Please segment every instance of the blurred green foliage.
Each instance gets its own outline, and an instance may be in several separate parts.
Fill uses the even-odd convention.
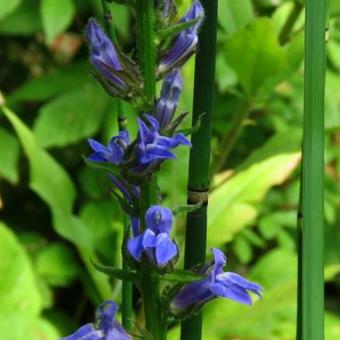
[[[121,282],[110,280],[92,267],[90,257],[108,265],[121,265],[120,246],[123,236],[121,211],[106,189],[106,176],[85,166],[81,156],[89,153],[86,138],[95,136],[106,142],[117,130],[115,104],[91,77],[86,48],[82,34],[84,25],[90,16],[101,18],[100,0],[17,0],[0,2],[0,88],[13,112],[8,110],[0,116],[0,332],[2,338],[13,340],[55,339],[72,330],[79,324],[91,320],[95,305],[106,298],[120,299]],[[250,308],[222,299],[205,307],[204,340],[221,339],[294,339],[296,310],[296,214],[298,200],[303,94],[303,10],[288,32],[287,43],[281,45],[278,38],[293,6],[293,1],[273,0],[220,0],[212,169],[212,189],[209,212],[208,246],[222,246],[228,255],[230,270],[237,271],[262,284],[266,290],[264,299]],[[332,0],[330,7],[326,101],[325,217],[326,225],[326,340],[340,339],[340,249],[339,179],[340,167],[340,9],[338,0]],[[165,205],[177,206],[185,203],[188,154],[186,150],[178,150],[178,161],[165,163],[159,180]],[[114,21],[122,48],[129,52],[134,43],[134,17],[128,8],[111,4]],[[193,61],[184,68],[185,88],[178,112],[190,110],[193,80]],[[176,240],[183,244],[184,218],[179,216],[176,227]],[[128,107],[129,127],[133,134],[136,130],[133,113]],[[178,1],[179,10],[185,9],[190,0]],[[178,339],[178,327],[173,327],[170,338]],[[136,313],[140,313],[137,294],[135,300]]]

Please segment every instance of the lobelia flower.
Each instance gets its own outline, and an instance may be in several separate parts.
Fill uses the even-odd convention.
[[[176,244],[170,239],[170,233],[173,221],[173,216],[171,210],[157,205],[154,205],[148,209],[145,216],[147,229],[143,233],[128,241],[127,246],[128,251],[133,258],[138,262],[141,262],[143,252],[151,262],[158,267],[161,268],[167,265],[169,261],[176,257],[178,252]]]
[[[157,101],[156,105],[155,116],[157,118],[161,130],[165,129],[171,121],[173,117],[178,104],[179,99],[183,85],[183,80],[178,70],[175,70],[167,76],[164,80],[162,85],[160,97]]]
[[[160,126],[157,119],[153,116],[145,114],[144,116],[148,124],[148,125],[141,119],[137,117],[139,128],[134,158],[134,164],[132,168],[132,172],[137,175],[144,176],[150,173],[159,166],[162,161],[166,159],[172,159],[176,157],[170,150],[180,145],[191,146],[190,142],[181,132],[171,137],[163,136],[159,134]]]
[[[195,53],[198,43],[198,37],[197,33],[199,28],[200,27],[204,17],[204,10],[200,2],[196,1],[191,7],[187,13],[179,22],[186,22],[191,20],[198,19],[198,20],[195,24],[180,32],[177,36],[173,38],[169,45],[169,47],[163,54],[160,58],[160,60],[158,68],[158,72],[160,75],[165,74],[170,70],[174,68],[183,65],[192,54]]]
[[[128,74],[124,69],[121,61],[118,56],[118,54],[112,42],[109,38],[103,31],[97,23],[95,19],[89,19],[85,29],[86,38],[88,42],[90,50],[90,61],[97,72],[96,76],[110,96],[121,96],[123,97],[130,91],[127,81]]]
[[[97,141],[93,139],[88,140],[90,146],[94,152],[87,158],[91,161],[100,162],[109,162],[118,165],[120,164],[123,158],[126,148],[130,142],[129,137],[129,133],[125,130],[121,130],[118,136],[112,137],[107,147]]]
[[[212,250],[214,258],[213,262],[204,268],[201,272],[201,274],[208,274],[207,278],[185,285],[175,296],[171,302],[170,309],[174,315],[185,315],[189,311],[193,311],[198,309],[209,301],[217,297],[225,297],[244,304],[251,305],[252,301],[248,291],[250,291],[262,298],[262,288],[260,285],[250,282],[238,274],[231,272],[224,272],[223,269],[226,263],[226,258],[221,250],[214,248]]]
[[[85,325],[79,328],[76,332],[69,336],[63,338],[60,340],[131,340],[131,338],[115,318],[115,316],[118,310],[118,305],[112,301],[108,300],[99,306],[97,310],[97,319],[95,325],[91,323]]]

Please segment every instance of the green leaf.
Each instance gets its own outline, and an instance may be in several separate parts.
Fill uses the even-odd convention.
[[[4,34],[11,34],[27,36],[40,30],[42,25],[41,24],[39,13],[37,9],[36,3],[29,0],[25,0],[15,11],[1,20],[0,21],[0,32]],[[6,3],[8,4],[18,2],[18,1],[3,0],[1,3]]]
[[[121,172],[120,168],[116,165],[112,163],[106,162],[100,162],[92,161],[85,157],[83,157],[84,160],[86,164],[93,168],[103,170],[110,173],[114,175],[119,175],[120,177],[120,172]]]
[[[247,240],[242,236],[241,235],[237,237],[236,238],[233,243],[233,249],[234,251],[241,263],[246,263],[250,262],[253,256],[253,251],[251,246]]]
[[[42,318],[32,315],[26,313],[14,312],[16,311],[1,316],[0,321],[0,331],[2,339],[13,340],[53,340],[60,339],[61,334],[59,334],[58,330],[48,321]]]
[[[178,206],[173,209],[172,210],[173,214],[175,215],[192,212],[196,210],[202,206],[202,202],[200,202],[200,203],[188,205]]]
[[[92,260],[93,261],[91,261],[94,267],[99,271],[109,276],[117,279],[122,280],[130,281],[136,283],[139,281],[139,277],[137,273],[136,272],[123,269],[120,269],[108,266],[105,266],[101,264],[97,263]]]
[[[300,160],[300,152],[293,152],[295,146],[287,145],[287,133],[284,134],[280,134],[280,138],[275,137],[269,140],[268,143],[258,150],[245,161],[245,166],[241,166],[239,171],[233,176],[213,191],[210,196],[208,210],[209,217],[208,222],[209,233],[208,234],[208,244],[216,246],[232,240],[235,234],[254,221],[258,213],[257,207],[272,186],[281,184],[291,173],[298,164]],[[281,151],[276,154],[272,154],[275,148]],[[280,143],[284,143],[279,148]]]
[[[43,27],[47,37],[47,40],[50,44],[56,36],[64,31],[70,24],[72,20],[75,13],[75,8],[72,0],[41,0],[40,10],[41,12]]]
[[[190,20],[185,22],[181,22],[172,26],[166,28],[158,32],[158,37],[161,39],[166,39],[181,32],[182,31],[192,26],[198,22],[199,18],[198,16],[196,19]]]
[[[20,5],[21,1],[22,0],[2,0],[4,1],[0,1],[0,21],[11,13]]]
[[[62,147],[77,142],[86,137],[95,134],[99,128],[102,120],[103,115],[107,106],[107,98],[98,85],[93,83],[87,83],[82,86],[71,91],[63,94],[54,99],[41,108],[37,119],[34,126],[34,133],[40,145],[44,147]]]
[[[231,36],[251,22],[254,18],[253,8],[251,0],[240,0],[236,2],[232,0],[226,0],[219,3],[218,10],[218,22],[225,34],[229,37]]]
[[[52,286],[66,286],[70,283],[76,278],[79,271],[79,267],[75,259],[73,254],[67,246],[61,243],[55,243],[48,246],[42,250],[38,253],[35,260],[35,264],[36,270],[40,277]]]
[[[24,249],[16,238],[14,233],[6,226],[0,222],[0,273],[0,320],[2,320],[5,315],[12,313],[25,313],[33,315],[37,315],[41,312],[42,304],[41,297],[35,281],[34,274],[28,257]]]
[[[160,276],[160,279],[167,281],[172,281],[177,282],[188,283],[204,279],[206,276],[192,272],[183,270],[175,269],[170,273]]]
[[[31,79],[16,89],[14,93],[9,96],[9,101],[43,101],[62,92],[68,91],[72,89],[83,85],[89,78],[88,72],[89,64],[87,60],[78,62],[72,64],[52,71],[37,78]]]
[[[19,144],[16,138],[9,133],[4,129],[0,128],[0,153],[1,157],[0,168],[0,176],[6,179],[12,183],[16,183],[18,180],[18,171],[17,164],[19,156]]]
[[[237,74],[240,84],[247,95],[252,96],[258,95],[260,91],[265,91],[272,88],[275,85],[287,66],[286,54],[284,48],[279,45],[277,35],[269,18],[260,18],[255,21],[245,28],[239,31],[226,43],[225,50],[225,55],[227,62],[234,70]]]
[[[84,247],[88,249],[92,249],[92,235],[88,229],[81,220],[72,214],[73,204],[75,197],[75,188],[70,178],[63,168],[45,151],[38,145],[32,133],[29,129],[12,111],[5,107],[1,109],[13,126],[19,138],[30,163],[30,188],[34,191],[48,204],[52,212],[53,221],[53,225],[57,233],[76,244]]]

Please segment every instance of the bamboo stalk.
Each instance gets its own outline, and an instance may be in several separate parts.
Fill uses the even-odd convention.
[[[194,212],[188,213],[186,225],[185,254],[185,268],[190,269],[196,264],[204,262],[206,249],[207,217],[207,207],[209,184],[210,151],[211,147],[212,119],[212,111],[215,71],[216,39],[217,17],[217,0],[202,0],[201,2],[205,10],[205,19],[199,35],[199,49],[196,58],[193,109],[193,125],[197,122],[202,113],[206,113],[202,118],[202,123],[198,131],[192,135],[192,148],[190,151],[189,172],[188,195],[188,203],[198,203],[194,197],[199,197],[198,201],[205,202],[202,206]],[[199,314],[181,323],[181,340],[197,340],[201,339],[202,329],[202,313]]]
[[[129,332],[132,328],[133,306],[133,286],[131,282],[125,281],[123,279],[122,286],[122,304],[121,308],[122,314],[122,324],[124,328]],[[112,42],[116,42],[116,37],[115,30],[112,24],[112,15],[107,0],[101,0],[103,15],[104,23],[106,31],[110,38]],[[122,100],[115,98],[113,104],[114,104],[114,108],[117,113],[118,126],[120,131],[126,129],[127,122],[124,103]],[[125,234],[128,229],[128,222],[125,217],[123,220],[124,230]],[[123,269],[127,269],[128,267],[125,259],[123,257],[122,264]]]
[[[324,338],[324,233],[324,211],[324,131],[324,94],[326,61],[325,42],[326,14],[326,0],[306,0],[305,60],[304,126],[302,172],[302,194],[301,198],[302,214],[302,221],[301,286],[301,328],[302,340],[320,340]]]

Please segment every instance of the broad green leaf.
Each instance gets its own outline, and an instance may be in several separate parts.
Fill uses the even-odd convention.
[[[257,215],[257,206],[265,196],[267,192],[272,186],[281,184],[290,174],[295,168],[300,160],[300,153],[292,153],[288,154],[280,154],[259,162],[239,172],[226,182],[213,191],[210,197],[208,211],[209,215],[208,224],[208,244],[216,246],[232,240],[233,236],[239,231],[254,220]]]
[[[226,0],[220,2],[218,8],[218,21],[224,32],[228,37],[231,36],[239,30],[244,27],[251,22],[254,18],[253,8],[251,0],[240,0],[236,2],[233,0]]]
[[[62,147],[77,142],[86,137],[95,134],[99,128],[107,105],[107,98],[104,93],[96,83],[87,83],[67,93],[62,94],[42,107],[34,126],[34,133],[40,145],[44,147]]]
[[[10,14],[20,5],[21,1],[22,0],[4,0],[0,1],[0,20],[1,20]]]
[[[225,46],[225,55],[227,62],[234,70],[237,74],[241,86],[248,96],[254,96],[267,89],[271,89],[277,82],[277,78],[281,76],[287,66],[287,62],[284,48],[279,45],[277,35],[273,29],[272,24],[269,18],[259,18],[245,28],[237,32],[232,38],[228,40]]]
[[[26,36],[38,31],[41,29],[41,22],[38,10],[37,9],[36,3],[29,0],[24,0],[20,6],[13,12],[4,18],[0,20],[0,32],[4,34],[10,34],[21,35]],[[14,1],[8,0],[2,0],[1,3],[14,4],[21,1],[15,0]]]
[[[41,12],[43,27],[47,37],[47,40],[50,44],[56,36],[64,31],[68,27],[72,20],[75,13],[75,8],[72,0],[41,0],[40,10]]]
[[[56,328],[52,324],[46,320],[33,315],[17,312],[13,312],[0,317],[0,332],[2,339],[11,340],[55,340],[60,339],[60,335]]]
[[[38,253],[35,259],[35,267],[38,275],[43,279],[49,284],[53,286],[66,286],[76,278],[79,271],[79,267],[72,253],[69,248],[65,245],[61,243],[55,243],[50,245],[49,245]]]
[[[33,102],[46,100],[62,92],[71,90],[72,89],[83,85],[89,78],[88,72],[89,66],[88,61],[81,61],[52,71],[38,78],[29,80],[19,87],[9,98],[10,101],[33,101]]]
[[[325,125],[326,129],[332,131],[340,129],[340,116],[339,112],[340,100],[338,93],[339,93],[340,81],[339,75],[333,72],[328,71],[326,75],[326,86],[327,90],[325,94]]]
[[[15,184],[18,180],[18,171],[17,164],[19,156],[19,144],[16,138],[9,133],[4,129],[0,128],[0,176]]]
[[[75,198],[75,188],[70,178],[63,168],[45,151],[39,146],[32,133],[29,129],[12,111],[3,106],[2,110],[13,126],[19,138],[30,163],[30,186],[49,206],[52,212],[54,229],[62,236],[76,244],[88,248],[92,248],[92,235],[88,229],[81,220],[72,214],[73,202]]]
[[[330,12],[331,16],[336,17],[340,16],[340,2],[337,0],[330,0]]]
[[[35,281],[34,274],[28,257],[25,250],[16,238],[14,233],[7,227],[4,224],[0,223],[0,273],[0,321],[8,314],[13,313],[25,313],[33,315],[37,315],[40,313],[42,305],[41,297]]]

